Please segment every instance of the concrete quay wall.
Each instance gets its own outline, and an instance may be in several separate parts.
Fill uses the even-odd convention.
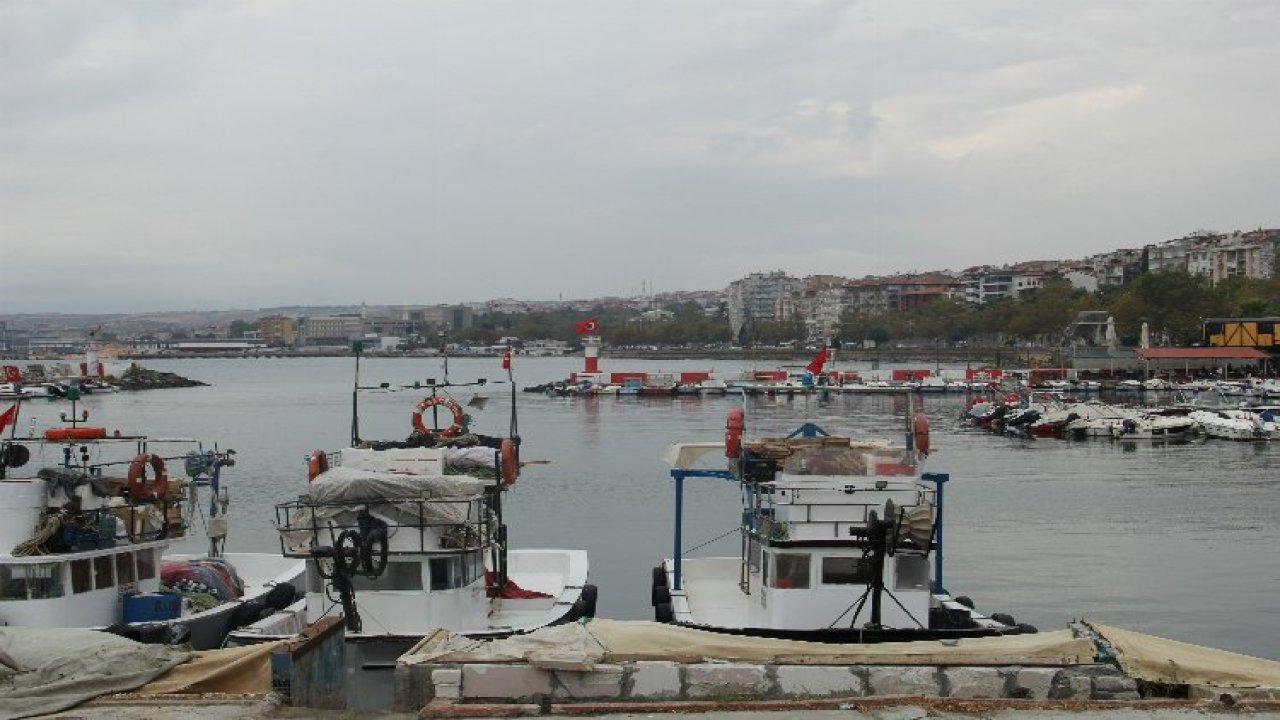
[[[450,715],[467,703],[495,704],[648,703],[688,703],[893,697],[1091,701],[1138,701],[1138,684],[1112,665],[1028,666],[779,665],[736,662],[681,663],[666,661],[638,661],[597,666],[587,671],[543,668],[523,663],[488,663],[400,665],[395,672],[395,705],[398,710],[435,709],[435,714]]]

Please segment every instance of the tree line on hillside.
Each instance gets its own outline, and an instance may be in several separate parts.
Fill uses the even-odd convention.
[[[1106,288],[1094,293],[1075,288],[1065,279],[1054,278],[1017,300],[1005,298],[978,306],[955,300],[940,299],[907,312],[867,314],[847,310],[831,343],[861,345],[869,339],[880,345],[890,342],[920,342],[932,344],[1022,342],[1051,347],[1066,343],[1074,320],[1080,311],[1104,311],[1114,317],[1119,344],[1137,345],[1143,321],[1147,322],[1152,336],[1177,346],[1202,342],[1202,318],[1280,316],[1280,279],[1235,277],[1212,285],[1204,279],[1181,271],[1146,272],[1124,288]],[[785,320],[751,320],[738,338],[734,337],[725,308],[708,315],[698,303],[682,303],[666,307],[675,317],[665,320],[641,320],[637,312],[600,306],[587,311],[547,311],[517,314],[488,314],[476,317],[474,327],[452,331],[451,341],[493,344],[505,336],[576,341],[575,323],[590,315],[599,318],[602,335],[610,346],[750,345],[805,345],[808,334],[804,320],[797,315]]]

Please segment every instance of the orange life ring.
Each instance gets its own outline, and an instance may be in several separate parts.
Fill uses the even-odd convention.
[[[144,453],[136,456],[130,463],[127,476],[129,482],[130,496],[132,500],[153,499],[156,495],[157,488],[167,489],[168,478],[166,473],[164,460],[160,456],[150,453]],[[146,471],[148,464],[154,472],[154,477],[149,484],[146,475]]]
[[[741,452],[741,442],[742,434],[745,428],[744,413],[743,408],[735,407],[728,410],[726,421],[725,444],[725,455],[729,458],[738,458]]]
[[[418,404],[412,414],[412,426],[418,433],[451,437],[459,435],[465,430],[465,416],[461,407],[452,399],[442,396],[428,396]],[[449,427],[439,430],[427,428],[422,421],[422,412],[434,406],[441,406],[449,410],[452,415],[452,423]]]
[[[502,483],[509,485],[514,484],[519,474],[518,447],[512,438],[505,438],[501,441],[500,448],[500,459],[502,475]]]
[[[913,417],[912,428],[915,449],[922,454],[928,454],[930,450],[930,443],[929,424],[926,416],[922,413],[918,413]]]
[[[45,430],[44,439],[56,441],[101,439],[107,437],[107,432],[105,428],[101,427],[81,426],[77,427],[58,427]]]
[[[321,474],[327,471],[330,467],[327,455],[323,450],[317,449],[312,452],[308,459],[308,481],[312,481]]]

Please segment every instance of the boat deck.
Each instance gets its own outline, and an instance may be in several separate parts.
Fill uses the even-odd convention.
[[[672,590],[673,608],[679,620],[689,622],[695,616],[698,623],[708,625],[741,626],[749,616],[752,597],[740,591],[738,587],[741,559],[733,557],[682,559],[682,588],[678,591]],[[680,602],[679,598],[684,598],[684,603]]]

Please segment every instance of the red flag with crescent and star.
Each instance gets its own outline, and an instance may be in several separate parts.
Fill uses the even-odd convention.
[[[598,318],[593,317],[586,320],[576,323],[575,328],[577,335],[587,335],[599,333],[599,323]]]

